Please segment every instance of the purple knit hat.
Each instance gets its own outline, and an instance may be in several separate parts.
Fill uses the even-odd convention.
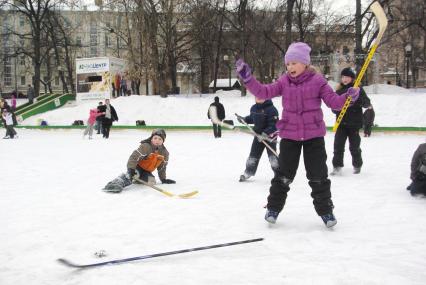
[[[299,62],[303,64],[308,65],[310,64],[310,54],[311,48],[306,43],[300,42],[296,42],[291,44],[288,48],[284,58],[285,65],[286,64],[291,61],[294,61]]]

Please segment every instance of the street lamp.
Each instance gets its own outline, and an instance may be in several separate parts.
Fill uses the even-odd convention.
[[[226,62],[228,69],[229,86],[230,90],[232,86],[231,85],[231,66],[229,62],[229,57],[228,55],[224,55],[223,58],[224,62]]]
[[[409,43],[405,46],[404,50],[405,48],[406,65],[406,84],[407,90],[409,87],[409,83],[410,85],[409,78],[410,62],[410,58],[412,54],[412,47],[410,43]]]

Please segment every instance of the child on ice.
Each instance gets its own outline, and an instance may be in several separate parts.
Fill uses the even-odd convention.
[[[275,125],[278,119],[278,112],[271,100],[264,100],[259,98],[255,98],[256,104],[253,105],[250,110],[250,115],[243,117],[237,117],[237,120],[242,123],[254,124],[253,130],[260,135],[265,135],[271,138],[275,135],[276,139],[276,127]],[[259,162],[264,150],[266,149],[265,143],[269,145],[272,149],[276,151],[276,140],[273,142],[268,142],[265,140],[263,144],[257,137],[254,137],[252,143],[249,156],[246,162],[246,167],[243,175],[241,175],[239,181],[242,182],[246,181],[249,177],[254,176],[256,173]],[[267,147],[267,153],[271,167],[274,172],[278,169],[278,159],[274,153]]]
[[[263,99],[271,99],[278,96],[282,97],[283,112],[277,126],[280,138],[279,168],[272,179],[265,218],[270,223],[275,223],[285,204],[290,185],[295,177],[299,162],[302,149],[307,177],[312,190],[311,194],[316,212],[320,216],[327,227],[333,227],[337,222],[333,213],[333,203],[331,199],[330,182],[327,169],[325,143],[324,138],[326,131],[321,105],[322,100],[330,109],[341,109],[345,103],[346,97],[351,96],[354,103],[359,97],[359,88],[349,88],[345,96],[340,96],[335,93],[321,74],[316,73],[314,69],[310,67],[310,48],[306,43],[298,42],[290,45],[285,55],[285,64],[287,68],[287,73],[281,76],[276,82],[269,84],[261,84],[252,76],[250,66],[240,59],[236,63],[236,71],[248,90],[257,97]]]
[[[412,181],[410,185],[407,188],[413,196],[420,194],[426,195],[426,142],[418,146],[412,157],[411,164],[411,168],[410,177]]]
[[[14,139],[14,138],[17,134],[13,127],[14,125],[13,120],[13,116],[11,112],[5,109],[4,109],[2,114],[2,118],[3,117],[6,130],[6,134],[4,138],[3,136],[3,139]]]
[[[132,181],[135,176],[149,184],[155,184],[156,182],[155,178],[152,173],[157,168],[159,178],[163,184],[175,184],[176,181],[166,178],[166,169],[169,158],[169,153],[164,145],[164,141],[166,137],[166,132],[162,129],[154,129],[150,137],[142,141],[138,149],[134,150],[130,156],[127,163],[127,173],[124,173],[115,179],[109,182],[103,189],[106,192],[112,192],[117,193],[122,191],[127,186],[131,185]]]
[[[349,148],[352,158],[353,174],[359,174],[363,163],[361,152],[362,153],[360,146],[361,144],[361,138],[358,131],[362,128],[363,118],[362,108],[366,108],[372,105],[371,104],[370,100],[364,90],[360,87],[359,99],[350,106],[347,110],[335,134],[334,141],[334,153],[332,161],[333,166],[333,170],[329,175],[338,175],[341,171],[344,165],[344,156],[346,140],[349,140]],[[350,67],[346,67],[341,72],[341,81],[339,85],[336,89],[336,93],[344,97],[349,88],[353,87],[356,76]],[[336,115],[336,120],[340,114],[340,110],[332,110]]]
[[[93,132],[95,121],[96,123],[96,118],[101,115],[103,115],[106,113],[102,112],[98,112],[98,109],[97,109],[93,108],[95,109],[90,109],[88,121],[87,119],[87,127],[84,132],[83,135],[83,139],[88,133],[89,135],[89,139],[92,139]]]

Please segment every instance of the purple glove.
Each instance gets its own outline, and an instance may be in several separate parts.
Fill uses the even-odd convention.
[[[350,87],[346,93],[347,95],[347,97],[351,97],[351,105],[356,102],[359,97],[360,90],[361,89],[357,88]]]
[[[270,134],[269,133],[269,138],[274,142],[276,142],[279,134],[279,131],[276,131],[274,132]]]
[[[235,65],[237,74],[244,83],[248,83],[252,78],[251,69],[247,63],[245,63],[242,59],[238,59]]]

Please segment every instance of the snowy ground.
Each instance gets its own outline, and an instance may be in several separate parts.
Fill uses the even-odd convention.
[[[302,163],[289,195],[287,204],[276,225],[271,227],[263,219],[265,203],[272,174],[266,158],[262,158],[256,177],[247,183],[239,183],[238,178],[244,168],[252,137],[241,133],[225,132],[222,139],[214,139],[211,132],[167,132],[166,145],[172,154],[167,177],[178,180],[176,185],[159,185],[172,192],[181,193],[196,189],[201,192],[194,198],[185,200],[170,198],[143,186],[134,185],[121,194],[108,194],[99,190],[111,179],[124,170],[129,154],[137,147],[140,140],[148,136],[148,131],[126,130],[113,130],[109,141],[96,136],[94,140],[81,140],[82,130],[56,130],[46,131],[18,129],[20,138],[16,140],[0,140],[1,158],[0,170],[3,174],[0,195],[0,285],[30,284],[66,284],[322,284],[424,284],[426,260],[426,198],[412,198],[405,189],[409,181],[409,166],[412,154],[418,145],[426,140],[424,135],[374,133],[372,137],[362,141],[364,166],[360,175],[352,175],[348,153],[343,177],[332,177],[332,191],[338,225],[332,230],[326,229],[313,209],[310,193]],[[80,264],[255,238],[266,238],[261,242],[196,252],[82,271],[73,270],[56,263],[56,258],[65,257]],[[333,136],[330,132],[326,137],[329,166],[331,161]],[[92,254],[103,249],[109,256],[98,259]]]
[[[171,96],[164,98],[157,96],[140,96],[120,97],[111,101],[118,114],[120,120],[113,125],[129,125],[134,126],[137,120],[144,120],[148,126],[169,126],[173,125],[188,126],[210,126],[210,121],[207,117],[208,106],[213,102],[213,97],[218,95],[226,110],[226,119],[231,119],[236,122],[234,112],[243,115],[247,115],[255,100],[251,94],[241,98],[239,90],[220,92],[214,94],[198,94]],[[387,85],[378,85],[376,89],[380,94],[372,94],[374,86],[365,87],[376,112],[375,124],[384,127],[426,127],[426,103],[426,93],[417,93],[397,86]],[[56,110],[31,117],[21,123],[23,125],[39,125],[42,119],[47,121],[49,125],[56,125],[69,126],[76,120],[82,120],[86,122],[90,109],[96,107],[98,102],[94,101],[78,105],[69,105]],[[325,122],[327,126],[334,126],[335,116],[328,107],[322,104]],[[280,114],[282,109],[280,97],[272,99]],[[335,87],[336,83],[330,83],[331,87]]]

